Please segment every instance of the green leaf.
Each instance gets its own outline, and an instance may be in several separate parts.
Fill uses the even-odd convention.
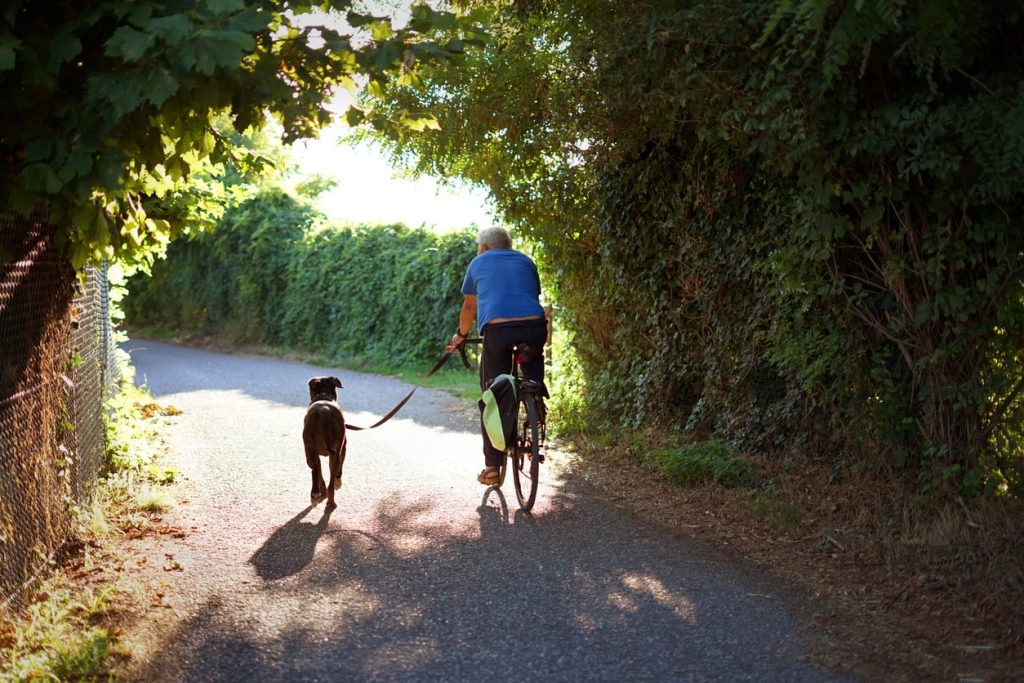
[[[76,176],[84,176],[92,169],[92,162],[91,155],[88,149],[80,147],[72,151],[60,172],[60,176],[65,183],[69,181]]]
[[[149,28],[151,33],[159,36],[162,42],[169,45],[175,45],[186,39],[190,34],[193,28],[193,23],[184,15],[178,14],[153,19],[149,24]]]
[[[28,143],[25,149],[25,159],[26,163],[33,163],[47,161],[52,157],[54,150],[54,139],[48,135],[45,137],[37,138]]]
[[[180,158],[176,156],[168,159],[164,164],[167,174],[176,182],[181,180],[184,174],[183,173]]]
[[[146,99],[155,106],[160,107],[173,95],[178,91],[180,86],[179,82],[171,72],[163,67],[150,72],[147,82],[148,86],[146,90],[147,95]]]
[[[425,33],[433,29],[435,12],[428,6],[424,4],[418,4],[412,8],[410,20],[408,24],[408,28],[419,33]]]
[[[4,34],[0,36],[0,71],[5,71],[13,69],[16,63],[16,53],[23,43],[20,40],[9,34]]]
[[[365,120],[365,115],[363,111],[355,107],[349,107],[345,114],[345,119],[348,125],[355,127]]]
[[[116,146],[118,141],[112,139],[109,146],[101,151],[98,158],[94,160],[97,179],[102,187],[115,188],[119,186],[124,176],[125,170],[125,156],[123,151]]]
[[[375,69],[380,73],[385,72],[402,61],[404,49],[402,43],[395,41],[389,41],[381,46],[373,57],[373,64]]]
[[[130,12],[126,17],[128,23],[138,27],[147,25],[151,20],[153,13],[156,8],[153,2],[147,1],[143,2],[137,1],[132,3]]]
[[[400,123],[407,128],[416,132],[421,132],[425,130],[441,130],[440,124],[433,115],[424,113],[403,114],[400,119]]]
[[[271,19],[271,13],[259,11],[259,8],[254,6],[232,16],[228,23],[228,27],[234,30],[242,31],[251,34],[264,30],[268,25]]]
[[[45,189],[50,171],[49,166],[44,163],[33,163],[31,164],[26,164],[22,170],[21,177],[26,189],[38,193],[42,193]]]
[[[107,81],[111,85],[104,90],[105,99],[112,104],[115,112],[121,117],[137,108],[143,102],[142,95],[142,89],[130,80],[123,78],[112,77]]]
[[[370,28],[371,37],[376,41],[381,41],[388,40],[394,37],[395,33],[389,21],[385,20],[372,24]]]
[[[206,75],[212,75],[216,69],[223,67],[236,67],[242,60],[244,52],[251,50],[254,46],[254,41],[252,37],[244,33],[231,31],[220,31],[207,38],[190,42],[181,48],[182,60],[187,67],[193,67],[200,73]]]
[[[62,189],[64,185],[59,176],[54,170],[52,166],[46,165],[46,175],[44,188],[47,193],[53,195],[58,193]]]
[[[81,270],[85,266],[89,259],[90,255],[90,249],[87,241],[75,240],[71,243],[70,254],[70,260],[73,268],[77,271]]]
[[[56,34],[50,43],[50,53],[47,62],[47,71],[52,75],[57,75],[62,65],[70,61],[79,55],[82,49],[81,41],[74,35],[75,25],[66,27]]]
[[[227,14],[237,12],[245,8],[245,4],[244,0],[208,0],[205,3],[206,8],[210,10],[212,14]]]
[[[94,246],[105,247],[110,243],[110,237],[111,225],[105,212],[101,207],[94,205],[93,219],[90,225],[90,236]]]
[[[71,212],[71,218],[73,226],[80,231],[84,231],[92,224],[95,207],[93,204],[86,202],[75,205]]]
[[[380,21],[386,21],[386,19],[368,14],[363,14],[351,11],[346,14],[347,22],[354,28],[359,28]]]
[[[214,151],[216,144],[216,137],[210,132],[206,130],[203,135],[200,147],[200,152],[205,156],[209,155]]]
[[[105,46],[105,54],[114,57],[122,57],[127,63],[135,62],[141,59],[150,48],[154,45],[156,38],[155,34],[142,32],[130,26],[123,26],[115,31]]]

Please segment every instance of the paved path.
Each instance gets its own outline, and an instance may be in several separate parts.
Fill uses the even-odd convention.
[[[399,415],[380,429],[350,434],[344,481],[335,512],[308,507],[308,476],[300,437],[310,375],[335,373],[345,383],[340,399],[350,423],[369,424],[407,393],[409,386],[388,378],[271,359],[215,353],[135,340],[125,344],[137,369],[137,382],[147,384],[158,401],[180,408],[167,433],[171,463],[184,475],[173,494],[187,501],[171,517],[192,533],[176,543],[173,561],[185,569],[165,573],[178,618],[162,621],[149,655],[129,672],[129,679],[149,681],[452,681],[507,680],[581,681],[748,680],[807,681],[839,680],[802,660],[806,640],[792,616],[803,604],[772,580],[750,574],[706,546],[645,525],[607,504],[602,496],[560,469],[557,456],[545,468],[534,513],[519,512],[511,482],[487,495],[474,478],[482,463],[473,405],[441,393],[422,389]]]

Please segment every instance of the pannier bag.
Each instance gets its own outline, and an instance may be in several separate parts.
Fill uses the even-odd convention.
[[[503,451],[510,445],[514,437],[516,413],[516,402],[515,387],[512,375],[508,374],[502,374],[495,378],[483,393],[482,398],[478,403],[485,432],[494,448]]]

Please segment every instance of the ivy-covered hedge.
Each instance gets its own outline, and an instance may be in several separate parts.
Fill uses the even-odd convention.
[[[835,472],[868,464],[875,472],[917,476],[928,491],[969,493],[1024,490],[1024,72],[1016,55],[1024,36],[1024,10],[1019,3],[955,0],[777,0],[647,0],[467,0],[465,5],[491,12],[494,42],[462,64],[428,68],[416,82],[396,84],[373,96],[373,104],[397,117],[402,111],[436,110],[441,130],[427,136],[385,136],[394,154],[422,172],[453,173],[488,186],[501,213],[540,245],[547,273],[558,272],[558,299],[591,388],[586,394],[594,424],[679,430],[695,441],[711,437],[750,449],[820,457]]]
[[[226,212],[214,230],[170,244],[166,258],[154,264],[151,277],[139,275],[130,280],[124,306],[128,325],[158,327],[184,334],[223,337],[226,341],[260,343],[285,348],[297,348],[331,357],[402,364],[432,360],[454,326],[461,303],[460,286],[466,266],[476,251],[471,233],[436,234],[399,225],[338,228],[323,222],[315,210],[281,190],[265,190]]]

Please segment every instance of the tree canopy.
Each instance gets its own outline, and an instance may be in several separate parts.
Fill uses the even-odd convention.
[[[280,120],[286,141],[313,136],[333,118],[328,105],[339,88],[375,87],[391,79],[411,82],[421,64],[449,60],[462,54],[467,44],[479,44],[485,36],[474,19],[416,4],[406,25],[397,27],[388,19],[354,11],[352,0],[297,1],[285,0],[61,0],[45,3],[16,0],[6,3],[0,15],[0,171],[7,208],[24,213],[46,206],[57,242],[66,244],[74,265],[107,257],[129,258],[166,241],[185,225],[179,218],[211,191],[209,185],[186,182],[227,163],[243,169],[257,167],[265,161],[244,149],[218,119],[240,132],[262,125],[268,113]],[[422,128],[431,122],[422,111],[408,109],[376,124]],[[349,120],[360,121],[360,112],[352,110]]]

